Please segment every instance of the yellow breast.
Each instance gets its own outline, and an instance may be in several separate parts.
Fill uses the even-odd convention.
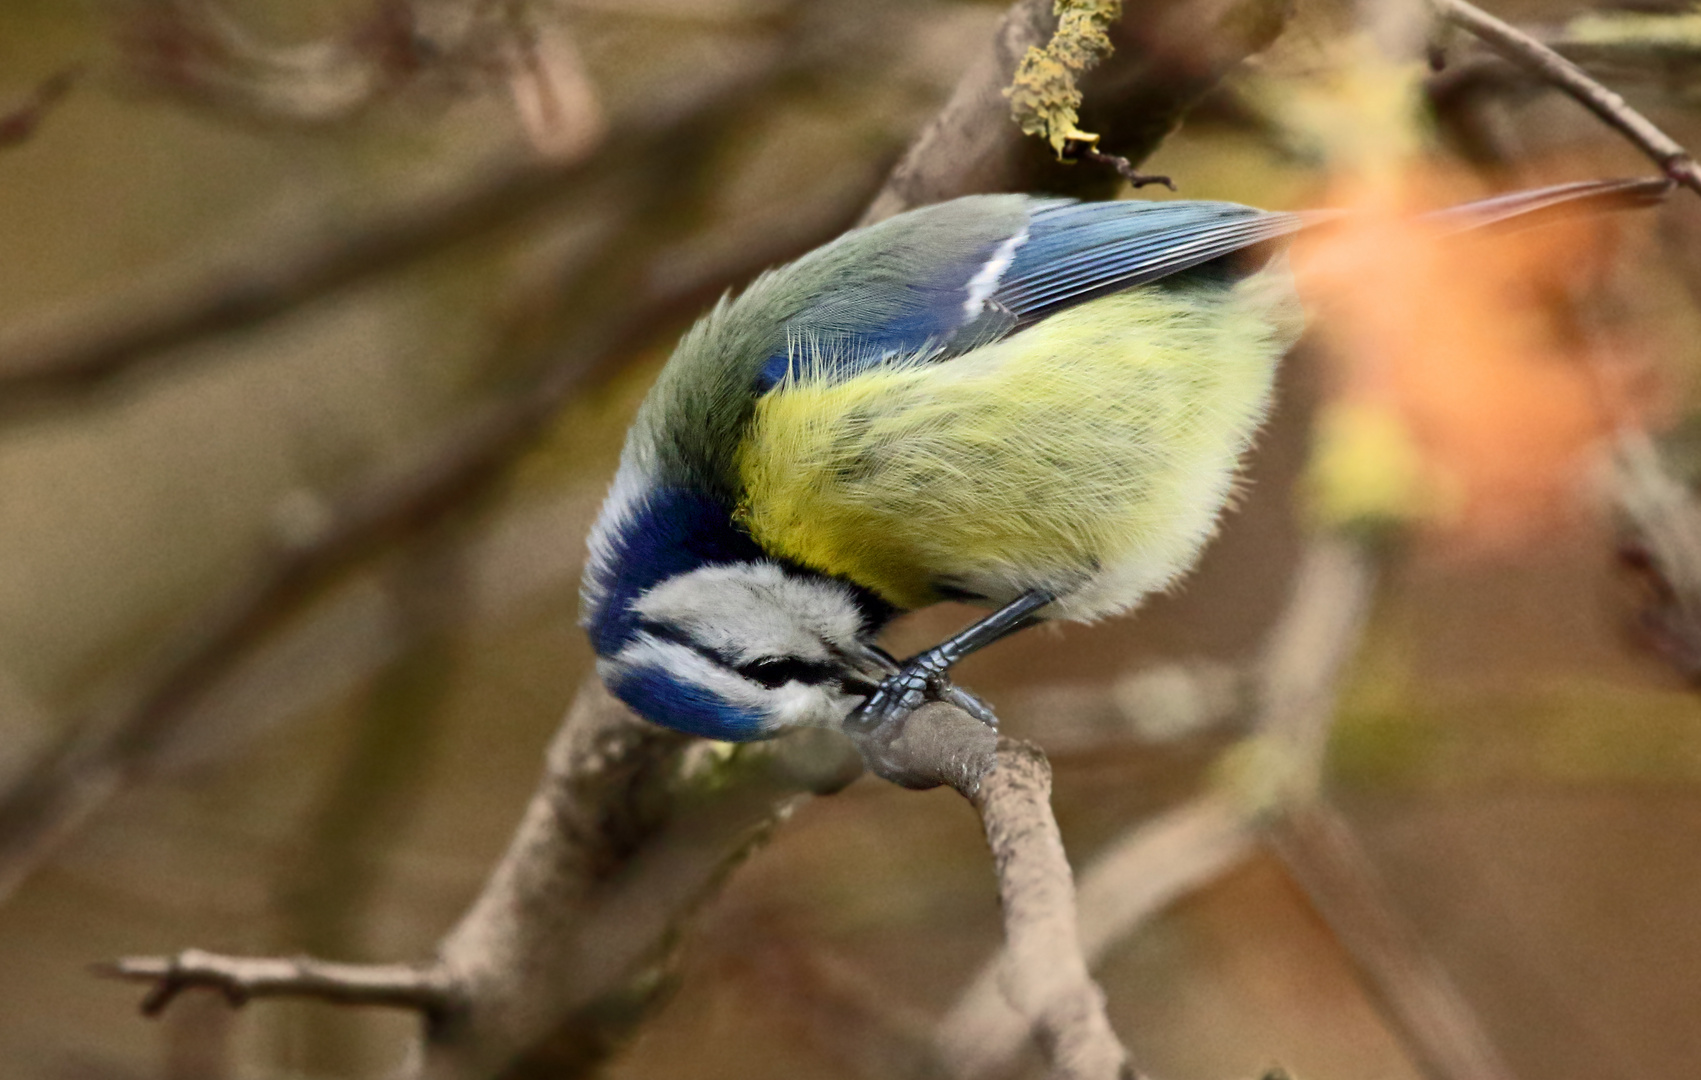
[[[1269,271],[1230,291],[1217,287],[1136,289],[1077,306],[1001,342],[940,363],[890,363],[838,381],[809,364],[762,399],[738,463],[746,498],[739,512],[759,544],[783,556],[871,587],[899,607],[916,608],[941,599],[940,582],[1000,601],[1033,586],[1067,592],[1107,572],[1123,583],[1074,617],[1091,617],[1127,606],[1190,567],[1228,496],[1236,464],[1267,408],[1275,362],[1298,331],[1296,310],[1284,271]]]

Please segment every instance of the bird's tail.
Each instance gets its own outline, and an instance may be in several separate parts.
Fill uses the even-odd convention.
[[[1492,197],[1429,213],[1423,217],[1449,231],[1464,231],[1485,228],[1521,228],[1544,224],[1556,219],[1583,214],[1648,207],[1660,203],[1675,185],[1665,177],[1583,181],[1521,191]]]

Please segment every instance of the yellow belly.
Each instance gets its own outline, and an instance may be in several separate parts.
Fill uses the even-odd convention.
[[[1229,495],[1237,462],[1266,411],[1275,364],[1299,328],[1285,272],[1271,271],[1232,291],[1137,289],[1072,308],[1008,339],[942,363],[889,364],[837,382],[805,369],[763,398],[739,461],[745,523],[761,545],[798,562],[866,585],[900,607],[915,608],[940,600],[940,583],[1001,602],[1028,588],[1046,587],[1078,598],[1058,605],[1058,615],[1087,619],[1125,608],[1190,568]]]

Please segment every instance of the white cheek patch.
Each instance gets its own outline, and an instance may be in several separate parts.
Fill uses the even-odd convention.
[[[816,661],[832,659],[827,642],[842,648],[855,643],[862,629],[862,614],[846,589],[832,581],[805,580],[786,575],[776,564],[742,563],[705,567],[660,583],[633,603],[633,610],[642,618],[678,627],[703,646],[743,662],[765,657],[787,656]]]

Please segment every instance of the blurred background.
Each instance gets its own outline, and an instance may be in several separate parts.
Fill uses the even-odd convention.
[[[852,225],[902,150],[987,46],[1005,5],[964,0],[566,0],[535,4],[366,0],[8,0],[0,15],[0,670],[0,786],[27,793],[64,760],[82,761],[74,795],[0,870],[0,1074],[46,1080],[376,1077],[395,1069],[415,1022],[403,1014],[189,994],[157,1021],[137,1015],[138,988],[91,975],[94,961],[187,947],[381,961],[422,958],[475,894],[518,819],[566,705],[592,665],[575,617],[579,560],[628,420],[678,332],[720,292]],[[1304,0],[1275,45],[1215,88],[1143,168],[1173,177],[1182,197],[1363,211],[1293,253],[1315,316],[1222,534],[1189,584],[1129,620],[1027,633],[963,665],[961,677],[1053,756],[1059,821],[1077,867],[1165,808],[1227,783],[1221,755],[1251,728],[1246,683],[1318,537],[1348,545],[1375,584],[1338,681],[1322,780],[1409,928],[1518,1078],[1687,1078],[1701,1056],[1701,720],[1684,609],[1627,523],[1622,446],[1649,430],[1671,474],[1701,463],[1693,429],[1701,314],[1701,202],[1681,189],[1660,209],[1475,242],[1437,243],[1407,212],[1524,185],[1656,170],[1577,106],[1456,40],[1439,74],[1377,44],[1375,16],[1336,0]],[[869,778],[804,807],[707,908],[685,945],[678,991],[606,1071],[617,1077],[891,1076],[883,1032],[923,1030],[944,1015],[1000,940],[997,900],[977,819],[952,793],[908,793]],[[1181,1080],[1247,1076],[1276,1063],[1309,1080],[1421,1077],[1425,1072],[1322,914],[1275,856],[1255,853],[1110,947],[1100,970],[1114,1023],[1145,1070]],[[1701,145],[1701,9],[1520,0],[1494,11],[1566,48],[1688,146]],[[453,465],[466,475],[345,544],[329,570],[290,562]],[[899,653],[962,624],[964,608],[909,617],[888,643]],[[160,674],[222,632],[235,644],[173,683]],[[115,717],[148,718],[129,737],[100,743]]]

